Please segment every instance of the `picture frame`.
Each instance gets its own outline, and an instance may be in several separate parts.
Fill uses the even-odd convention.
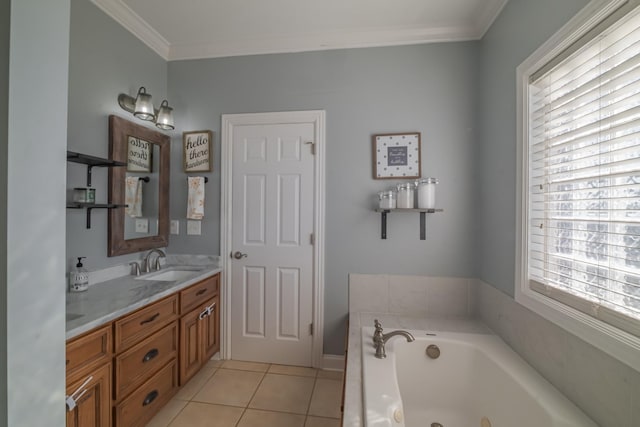
[[[152,143],[134,135],[127,135],[127,172],[152,172],[153,166],[153,152]]]
[[[183,132],[183,168],[184,172],[212,172],[213,159],[212,146],[213,132],[209,130],[194,131]]]
[[[421,136],[420,132],[409,132],[403,133],[374,134],[372,137],[373,157],[373,179],[412,179],[421,177]]]

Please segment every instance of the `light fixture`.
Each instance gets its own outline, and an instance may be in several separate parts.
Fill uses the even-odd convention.
[[[155,114],[151,95],[147,93],[145,88],[141,87],[138,92],[135,102],[135,108],[133,114],[140,119],[147,121],[151,121],[155,120]]]
[[[172,112],[173,110],[169,105],[167,100],[163,100],[159,110],[155,110],[153,106],[151,94],[147,93],[145,87],[140,87],[135,99],[127,94],[120,94],[118,97],[118,102],[121,108],[131,113],[139,119],[147,121],[153,121],[157,127],[163,130],[171,130],[175,129]]]
[[[172,112],[173,109],[169,106],[167,100],[163,100],[158,111],[156,121],[156,126],[161,129],[166,130],[174,130],[174,124]]]

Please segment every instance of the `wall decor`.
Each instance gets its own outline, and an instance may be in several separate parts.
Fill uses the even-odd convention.
[[[213,132],[206,130],[202,131],[183,132],[183,144],[184,172],[208,172],[212,171],[212,165],[213,161],[212,154],[212,144]]]
[[[373,154],[373,179],[392,179],[419,178],[421,175],[421,135],[418,131],[409,133],[377,134],[372,136]]]
[[[152,172],[152,154],[151,143],[135,136],[129,135],[127,137],[128,144],[127,149],[127,171],[134,172]]]

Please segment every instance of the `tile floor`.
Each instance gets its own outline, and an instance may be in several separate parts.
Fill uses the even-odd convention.
[[[310,368],[237,361],[220,361],[210,360],[174,397],[150,422],[146,427],[332,427],[340,427],[340,410],[342,390],[342,372],[326,371]]]

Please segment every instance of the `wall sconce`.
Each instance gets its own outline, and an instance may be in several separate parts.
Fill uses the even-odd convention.
[[[173,110],[168,104],[168,100],[163,100],[159,110],[155,110],[153,106],[151,94],[147,93],[145,87],[140,87],[135,99],[127,94],[120,94],[118,97],[118,102],[121,108],[131,113],[138,118],[142,120],[155,122],[156,126],[163,130],[171,130],[175,129],[172,112]]]

